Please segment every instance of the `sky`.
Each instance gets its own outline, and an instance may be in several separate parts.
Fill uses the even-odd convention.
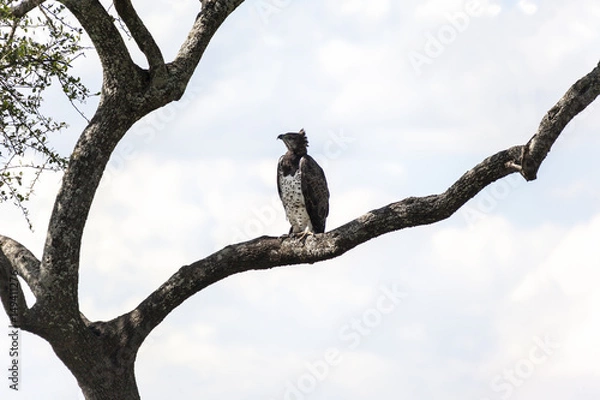
[[[573,83],[599,62],[600,6],[597,1],[475,0],[460,1],[322,0],[247,0],[226,20],[209,45],[184,97],[137,122],[115,150],[95,198],[83,238],[80,274],[80,305],[89,320],[107,320],[131,310],[182,266],[206,257],[224,246],[263,235],[281,235],[289,229],[276,191],[275,167],[285,148],[276,135],[305,128],[310,142],[309,151],[325,170],[331,193],[328,231],[369,211],[404,198],[441,192],[487,156],[530,139],[544,115]],[[600,263],[596,247],[600,231],[599,106],[595,102],[571,122],[554,145],[533,183],[513,174],[487,188],[446,221],[384,235],[328,262],[237,274],[204,289],[176,309],[148,338],[137,355],[136,374],[142,399],[302,400],[387,398],[484,400],[529,399],[597,399],[600,395],[600,313]],[[83,399],[75,380],[44,340],[23,331],[20,335],[20,392],[8,389],[9,330],[0,336],[0,364],[5,375],[0,390],[1,399]],[[47,224],[61,175],[46,174],[29,205],[35,231],[31,232],[16,207],[0,205],[0,233],[18,240],[40,258]],[[197,13],[198,2],[175,0],[134,3],[168,59],[172,59]],[[68,154],[86,123],[58,93],[47,98],[47,110],[71,125],[51,140],[63,154]],[[100,68],[92,50],[73,65],[93,92],[100,88]],[[90,99],[81,109],[90,117],[98,99]],[[144,59],[129,42],[135,59],[144,67]]]

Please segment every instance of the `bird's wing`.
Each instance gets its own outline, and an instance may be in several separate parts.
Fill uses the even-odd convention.
[[[277,168],[277,187],[279,196],[281,200],[283,200],[281,188],[280,175],[281,177],[282,164],[283,156],[281,156],[278,161]]]
[[[323,233],[325,230],[325,222],[329,212],[329,192],[324,172],[314,159],[308,155],[301,157],[300,164],[301,182],[303,195],[307,211],[314,229],[315,233]]]

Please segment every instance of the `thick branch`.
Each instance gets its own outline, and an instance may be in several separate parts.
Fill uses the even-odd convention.
[[[41,264],[40,281],[45,289],[42,298],[38,299],[43,306],[47,306],[47,311],[58,317],[69,315],[73,318],[78,315],[78,287],[79,259],[82,235],[92,202],[110,155],[121,138],[136,120],[136,116],[125,99],[119,96],[102,100],[98,109],[76,144],[63,177],[61,186],[57,195],[50,220]]]
[[[45,2],[45,0],[24,0],[16,5],[11,7],[12,14],[18,18],[22,17],[39,5]]]
[[[120,33],[114,24],[113,19],[98,0],[60,0],[77,19],[91,39],[100,59],[103,70],[103,91],[105,95],[121,86],[129,86],[138,79],[139,70],[132,59]]]
[[[520,171],[524,178],[529,181],[537,178],[537,173],[542,162],[545,158],[556,140],[564,128],[572,118],[586,108],[600,93],[600,64],[589,73],[574,84],[557,103],[556,105],[549,110],[542,120],[536,134],[532,137],[523,150],[522,160],[519,163],[521,167]]]
[[[10,325],[17,327],[21,327],[24,316],[27,312],[27,306],[24,299],[24,294],[17,278],[16,272],[11,266],[11,264],[7,257],[0,251],[0,299],[5,310],[10,320]]]
[[[284,239],[273,237],[261,237],[250,241],[228,246],[208,257],[182,268],[130,313],[120,317],[120,319],[131,319],[136,326],[134,340],[141,340],[176,307],[192,295],[213,283],[233,274],[250,270],[268,269],[279,266],[316,262],[334,258],[367,241],[387,233],[409,227],[433,223],[447,218],[481,190],[494,181],[514,172],[509,162],[517,160],[521,153],[521,145],[498,153],[488,158],[466,173],[444,193],[418,198],[412,197],[369,212],[358,218],[330,232],[309,237],[304,241],[297,239]]]
[[[38,279],[45,289],[39,298],[37,308],[45,309],[48,318],[58,324],[67,320],[79,319],[78,294],[78,281],[79,255],[83,231],[92,202],[103,172],[111,154],[118,142],[135,121],[141,117],[139,100],[144,89],[144,74],[132,61],[118,29],[114,26],[113,19],[97,0],[62,0],[64,4],[78,20],[93,41],[103,67],[103,77],[102,94],[97,111],[80,137],[71,156],[58,193],[50,220]]]
[[[29,310],[26,303],[24,294],[17,277],[20,276],[26,281],[34,293],[40,293],[41,289],[37,277],[39,274],[39,266],[40,262],[23,246],[17,242],[9,238],[0,235],[0,298],[7,314],[9,317],[12,326],[24,328],[28,329],[28,325]]]
[[[153,37],[136,12],[130,0],[114,0],[115,9],[126,25],[138,46],[146,57],[149,64],[150,71],[156,73],[165,73],[166,70],[162,53]]]
[[[129,339],[139,346],[150,331],[155,327],[175,308],[188,298],[209,285],[231,275],[244,271],[273,268],[279,266],[316,262],[334,258],[363,243],[384,234],[405,228],[434,223],[449,217],[470,199],[491,183],[514,172],[522,171],[521,164],[526,147],[536,155],[532,162],[537,164],[536,171],[547,153],[537,156],[540,148],[549,149],[569,121],[589,104],[600,92],[599,78],[600,70],[597,66],[592,72],[572,86],[543,120],[540,129],[526,145],[512,147],[487,158],[467,172],[443,193],[422,197],[411,197],[370,212],[330,232],[309,237],[304,241],[291,238],[260,237],[250,241],[228,246],[204,259],[183,267],[131,312],[111,322],[132,326],[131,332],[136,333]]]
[[[18,275],[22,277],[28,285],[36,298],[42,294],[43,290],[39,280],[40,268],[40,261],[25,247],[14,240],[4,236],[0,235],[0,251],[9,261],[13,269],[17,271]]]

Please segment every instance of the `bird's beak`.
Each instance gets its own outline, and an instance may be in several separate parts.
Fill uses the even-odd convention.
[[[277,136],[276,140],[279,139],[283,140],[284,135],[282,134],[281,134]]]

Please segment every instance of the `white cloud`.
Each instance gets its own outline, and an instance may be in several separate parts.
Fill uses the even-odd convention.
[[[318,58],[320,66],[331,81],[339,84],[335,96],[328,107],[328,118],[337,121],[375,121],[379,118],[387,118],[397,110],[411,106],[411,99],[407,94],[410,90],[407,82],[395,79],[400,71],[406,70],[404,55],[395,48],[391,47],[387,44],[375,45],[371,43],[356,44],[336,38],[321,45],[318,50]]]
[[[536,3],[526,0],[520,0],[518,4],[519,7],[525,14],[530,15],[537,13],[538,7]]]
[[[386,16],[390,12],[391,4],[390,0],[352,0],[350,1],[346,1],[342,3],[334,1],[329,1],[328,3],[330,8],[333,12],[348,16],[354,16],[361,20],[365,19],[371,22],[377,22]]]
[[[513,294],[513,298],[520,301],[528,299],[539,291],[549,286],[557,286],[567,295],[571,296],[588,295],[600,284],[600,262],[595,252],[595,240],[600,234],[600,214],[587,223],[578,225],[565,232],[544,261],[540,263],[538,267],[525,277],[523,281]]]
[[[386,388],[389,381],[393,378],[395,366],[383,356],[376,355],[368,351],[347,351],[342,353],[340,365],[336,366],[332,373],[332,383],[340,387],[342,393],[351,394],[359,398],[380,398],[381,394],[388,392]]]
[[[583,70],[587,72],[588,67],[597,63],[597,55],[587,54],[575,64],[571,63],[572,55],[579,52],[589,44],[595,41],[599,33],[598,27],[595,22],[600,14],[600,8],[596,2],[587,2],[578,9],[566,7],[564,3],[553,3],[548,5],[544,4],[544,12],[548,14],[542,23],[536,24],[536,30],[517,44],[529,70],[534,70],[538,72],[538,78],[547,79],[552,74],[565,83],[559,89],[564,91]],[[540,58],[544,63],[539,63]],[[561,74],[556,73],[561,70]],[[568,71],[578,71],[573,73]]]
[[[591,293],[582,300],[579,309],[579,315],[575,315],[572,322],[569,325],[567,333],[565,335],[563,350],[564,360],[557,368],[556,374],[567,374],[573,376],[582,376],[589,375],[600,379],[600,374],[597,367],[597,361],[600,356],[600,347],[595,345],[600,334],[600,316],[596,311],[600,303],[600,296],[597,291],[595,293]]]
[[[464,1],[460,0],[444,1],[446,0],[429,0],[425,2],[419,2],[418,6],[415,7],[414,12],[414,16],[418,21],[431,23],[435,21],[439,22],[444,21],[444,13],[460,10],[462,10],[464,5]]]
[[[437,231],[432,238],[432,262],[437,264],[439,268],[461,280],[466,285],[483,288],[490,285],[497,272],[495,268],[510,264],[514,259],[517,241],[515,230],[508,221],[501,217],[490,216],[485,219],[485,222],[471,227],[449,228]]]
[[[570,230],[561,242],[541,266],[566,294],[573,295],[589,294],[600,285],[600,260],[595,249],[600,232],[600,214],[587,224],[577,226]]]

